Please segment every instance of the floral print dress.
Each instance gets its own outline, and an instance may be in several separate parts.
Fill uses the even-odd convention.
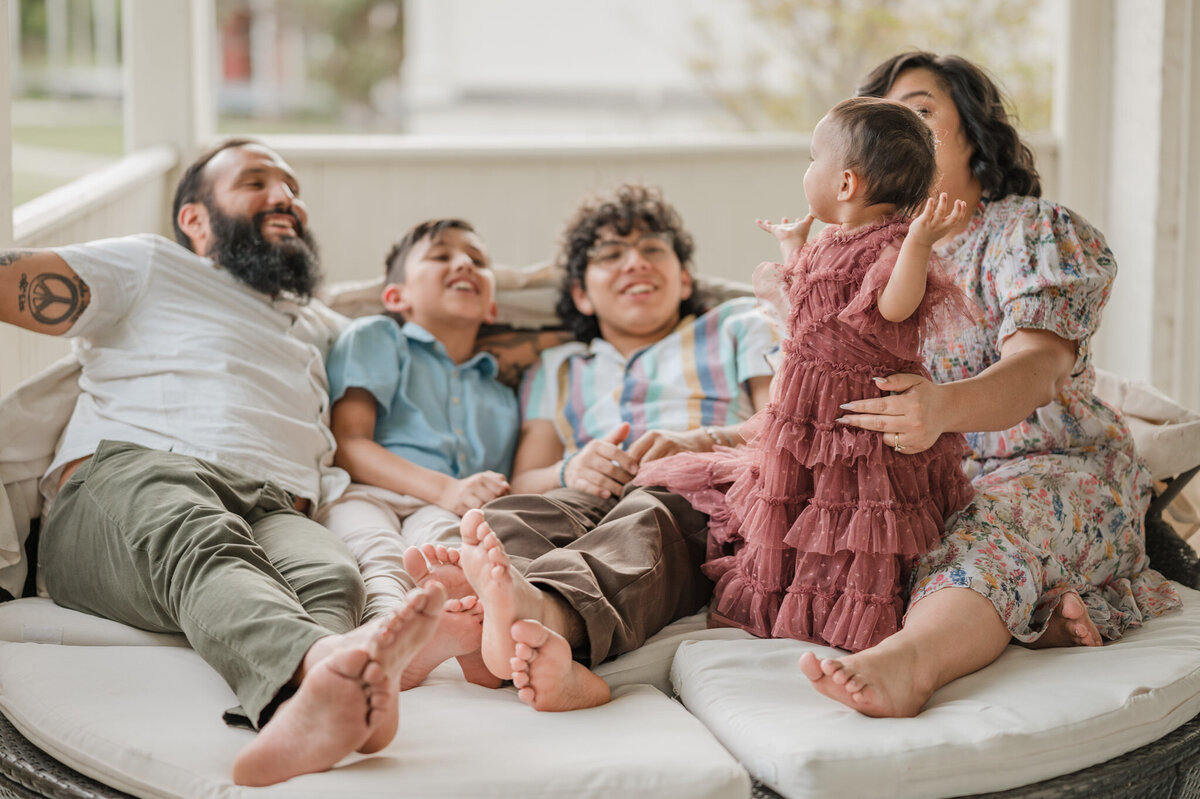
[[[925,359],[936,382],[943,383],[974,376],[999,360],[1001,343],[1020,328],[1045,329],[1077,344],[1077,361],[1068,381],[1055,400],[1007,431],[966,435],[972,454],[965,465],[977,492],[972,502],[950,522],[941,546],[921,557],[914,573],[911,603],[945,587],[967,587],[989,598],[1014,637],[1027,643],[1038,639],[1064,592],[1077,591],[1104,639],[1112,640],[1149,618],[1181,605],[1172,584],[1148,566],[1144,543],[1144,516],[1152,489],[1149,472],[1134,451],[1133,438],[1117,413],[1093,394],[1095,377],[1089,344],[1109,295],[1117,265],[1100,232],[1064,207],[1037,198],[1012,196],[979,204],[966,231],[937,253],[954,264],[956,282],[983,310],[979,321],[967,332],[925,341]]]

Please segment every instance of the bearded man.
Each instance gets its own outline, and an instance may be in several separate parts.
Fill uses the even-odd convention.
[[[279,154],[253,141],[237,138],[208,151],[186,169],[173,203],[176,242],[145,234],[51,249],[0,253],[0,321],[46,334],[72,336],[82,369],[80,397],[40,489],[46,499],[39,556],[47,590],[62,605],[152,631],[178,632],[231,686],[249,723],[261,731],[232,764],[239,784],[264,785],[330,767],[352,751],[377,752],[396,734],[398,680],[409,659],[433,634],[446,596],[436,582],[411,595],[408,607],[368,626],[358,626],[365,591],[354,559],[340,541],[306,515],[323,496],[336,495],[344,476],[331,466],[333,448],[317,304],[308,301],[320,274],[297,177]]]

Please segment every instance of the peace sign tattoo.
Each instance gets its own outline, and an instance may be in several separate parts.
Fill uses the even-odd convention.
[[[18,306],[21,311],[28,310],[35,320],[44,325],[53,326],[69,320],[76,320],[86,305],[87,286],[80,279],[73,283],[68,277],[54,273],[44,273],[34,276],[31,281],[27,275],[22,275],[19,284]]]

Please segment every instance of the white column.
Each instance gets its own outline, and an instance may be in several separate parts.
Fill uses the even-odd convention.
[[[195,154],[201,139],[212,128],[210,95],[212,60],[211,44],[213,23],[212,0],[123,0],[124,83],[125,87],[124,116],[126,153],[149,145],[166,144],[174,146],[185,163]]]
[[[1188,0],[1181,10],[1179,23],[1185,34],[1181,45],[1179,121],[1182,129],[1179,139],[1179,173],[1181,177],[1178,223],[1181,239],[1175,268],[1176,280],[1174,295],[1174,350],[1171,357],[1163,366],[1173,375],[1174,395],[1189,408],[1200,409],[1200,96],[1200,55],[1195,48],[1200,47],[1200,0]]]
[[[1108,208],[1105,199],[1108,195],[1111,97],[1113,89],[1112,45],[1113,41],[1113,0],[1066,0],[1058,4],[1059,17],[1055,26],[1060,35],[1053,100],[1053,128],[1058,147],[1058,193],[1050,199],[1060,202],[1081,214],[1101,230],[1108,229]]]
[[[13,241],[13,218],[11,112],[11,61],[7,59],[0,59],[0,188],[0,248],[11,248]],[[16,5],[19,0],[0,0],[5,6],[0,14],[0,42],[8,44],[11,35],[15,35],[20,28],[10,28],[11,19],[9,5]]]
[[[117,16],[118,0],[92,0],[93,40],[93,48],[96,66],[115,69],[118,65],[119,35]]]
[[[46,0],[45,6],[46,22],[47,72],[47,86],[52,92],[61,90],[61,83],[64,79],[67,68],[69,25],[67,0]]]

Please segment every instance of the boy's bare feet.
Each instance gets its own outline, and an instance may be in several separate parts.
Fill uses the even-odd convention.
[[[884,648],[882,644],[858,653],[835,659],[819,659],[811,652],[804,652],[799,659],[800,669],[819,692],[866,715],[874,717],[911,717],[918,714],[932,695],[933,689],[918,684],[915,659],[898,646]]]
[[[405,690],[420,684],[434,668],[452,656],[456,658],[465,679],[469,682],[491,688],[499,687],[503,681],[491,673],[484,664],[480,650],[482,637],[483,609],[460,565],[461,553],[457,550],[438,544],[427,543],[419,547],[410,547],[403,555],[406,570],[420,586],[430,579],[434,579],[446,586],[451,599],[446,602],[446,612],[437,633],[427,646],[418,654],[405,672],[400,689]]]
[[[313,644],[297,674],[300,684],[295,695],[281,704],[273,717],[238,755],[233,766],[234,783],[259,787],[274,784],[301,774],[327,770],[352,751],[373,752],[385,746],[395,734],[398,717],[397,692],[400,675],[410,659],[435,631],[445,598],[444,587],[432,580],[428,585],[411,593],[406,608],[345,634],[328,636]]]
[[[463,517],[461,528],[463,543],[461,563],[468,580],[482,601],[485,610],[482,637],[482,658],[490,672],[503,680],[511,675],[511,661],[515,655],[515,644],[511,631],[514,623],[521,618],[545,622],[544,594],[513,569],[503,546],[487,524],[481,511],[471,509]]]
[[[454,599],[475,595],[475,592],[468,581],[460,565],[461,554],[458,550],[438,544],[427,543],[418,547],[409,547],[403,554],[403,561],[405,569],[419,587],[431,578],[443,584],[449,598]]]
[[[535,620],[520,620],[511,625],[511,635],[515,642],[515,654],[510,663],[512,679],[521,700],[538,711],[564,711],[592,707],[607,703],[611,699],[610,689],[604,680],[573,659],[570,644],[562,637]]]
[[[1042,636],[1035,641],[1021,644],[1028,648],[1035,649],[1072,646],[1100,646],[1104,643],[1098,629],[1090,618],[1086,607],[1078,593],[1071,591],[1063,595],[1053,613]]]

